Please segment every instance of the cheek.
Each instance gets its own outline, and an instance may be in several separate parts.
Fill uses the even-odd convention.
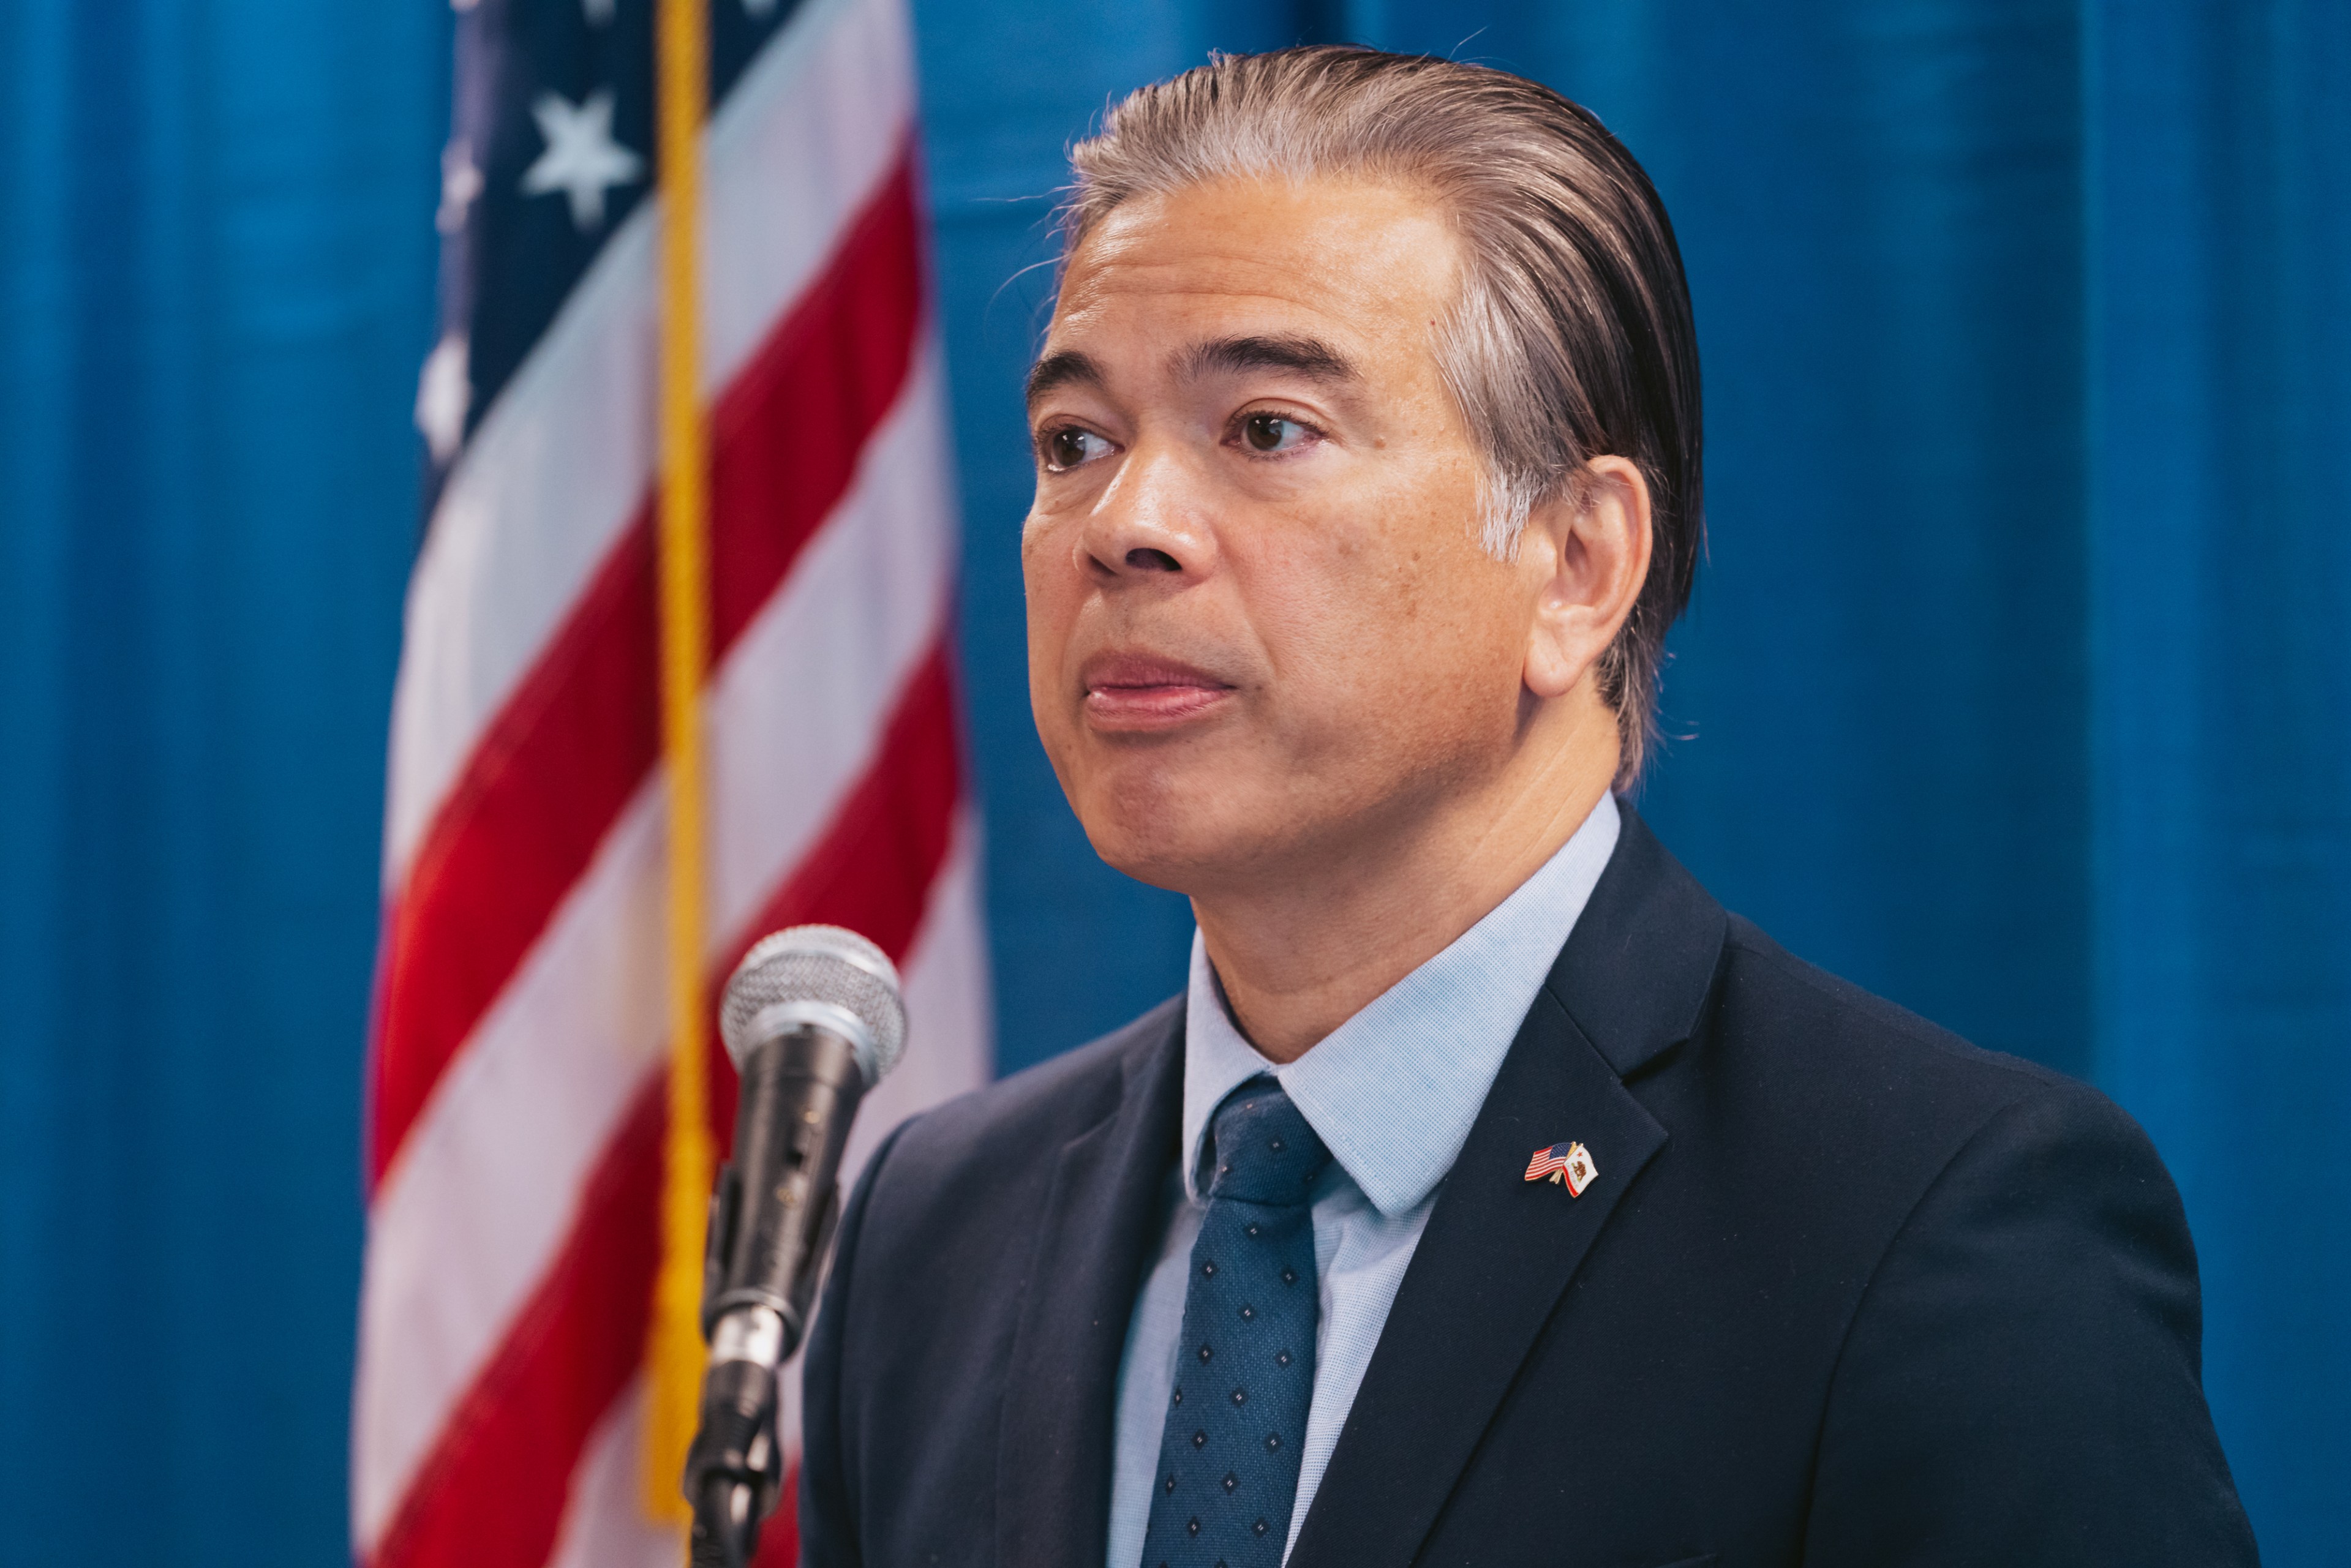
[[[1061,531],[1050,522],[1033,517],[1025,523],[1020,542],[1020,562],[1025,601],[1032,648],[1040,633],[1063,608],[1071,595],[1068,551]]]
[[[1059,688],[1062,654],[1068,644],[1074,605],[1067,571],[1052,570],[1060,553],[1051,530],[1032,524],[1023,531],[1021,557],[1031,695],[1040,727],[1049,723],[1049,696]]]
[[[1514,712],[1523,639],[1510,631],[1518,586],[1513,573],[1484,554],[1471,530],[1475,491],[1448,474],[1442,484],[1384,487],[1262,543],[1256,574],[1277,657],[1302,686],[1367,706],[1446,701]]]

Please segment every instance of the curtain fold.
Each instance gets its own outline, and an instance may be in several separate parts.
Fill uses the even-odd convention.
[[[446,13],[433,5],[327,6],[286,0],[10,0],[0,7],[0,1560],[34,1563],[138,1558],[197,1565],[329,1563],[347,1555],[344,1456],[360,1240],[359,1094],[374,934],[384,728],[420,465],[408,411],[431,322],[438,125],[446,124]]]
[[[2154,1134],[2182,1189],[2198,1239],[2206,1291],[2206,1386],[2268,1563],[2313,1565],[2340,1555],[2343,1479],[2351,1473],[2351,1166],[2335,1154],[2351,1128],[2351,10],[2322,0],[2150,5],[2102,0],[2086,16],[2090,511],[2095,949],[2098,1078]]]

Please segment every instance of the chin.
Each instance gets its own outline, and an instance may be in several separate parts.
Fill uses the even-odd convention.
[[[1116,813],[1081,813],[1092,848],[1104,862],[1123,874],[1148,884],[1188,894],[1195,891],[1204,873],[1227,857],[1217,853],[1217,834],[1201,832],[1195,824],[1160,821],[1137,822]]]
[[[1077,813],[1097,854],[1114,870],[1146,883],[1189,894],[1221,882],[1234,870],[1258,862],[1269,846],[1266,834],[1253,830],[1228,788],[1206,799],[1207,786],[1187,788],[1162,783],[1146,789],[1121,790],[1102,788],[1089,793]]]

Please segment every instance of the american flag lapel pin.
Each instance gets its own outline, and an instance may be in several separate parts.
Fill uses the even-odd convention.
[[[1564,1185],[1572,1197],[1580,1197],[1598,1176],[1597,1166],[1587,1149],[1578,1142],[1564,1142],[1536,1151],[1527,1170],[1525,1179],[1531,1182],[1548,1178],[1555,1184]]]

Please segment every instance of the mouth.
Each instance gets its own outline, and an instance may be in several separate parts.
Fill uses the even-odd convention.
[[[1187,723],[1226,704],[1237,688],[1207,673],[1174,660],[1142,654],[1102,654],[1087,661],[1081,672],[1083,711],[1090,727],[1102,731],[1141,732],[1170,728]]]

